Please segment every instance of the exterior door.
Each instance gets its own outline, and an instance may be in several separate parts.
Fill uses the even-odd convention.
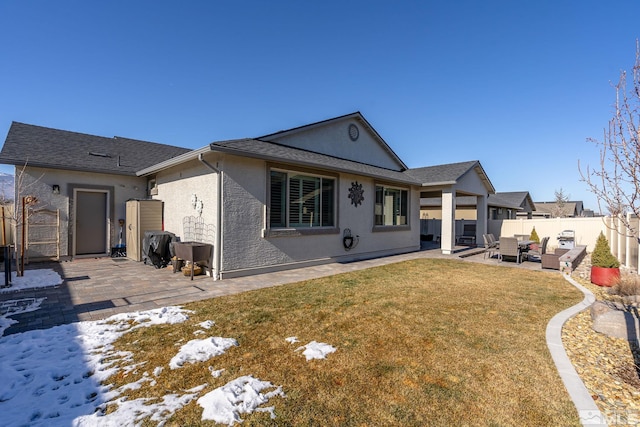
[[[107,217],[108,193],[101,191],[87,191],[77,190],[75,196],[75,255],[81,255],[104,254],[107,252]]]

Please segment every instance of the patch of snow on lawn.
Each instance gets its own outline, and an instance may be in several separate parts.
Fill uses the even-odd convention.
[[[167,394],[158,399],[144,398],[130,399],[122,395],[127,390],[156,386],[155,378],[162,374],[163,367],[155,367],[151,374],[144,372],[142,378],[117,388],[107,382],[111,375],[138,370],[148,362],[133,363],[133,353],[115,350],[114,342],[123,335],[138,328],[161,324],[176,324],[188,320],[190,312],[177,307],[167,307],[160,309],[141,312],[117,314],[101,321],[90,321],[58,326],[44,330],[35,330],[0,338],[0,425],[48,426],[53,425],[78,426],[106,426],[139,425],[149,421],[163,425],[179,410],[196,399],[208,385],[204,384],[197,387]],[[245,375],[199,398],[198,403],[203,409],[202,419],[218,421],[230,425],[241,421],[240,415],[256,411],[267,412],[275,419],[274,407],[262,407],[274,396],[286,397],[281,388]],[[204,340],[194,340],[184,345],[172,360],[174,366],[206,360],[238,344],[235,339],[215,337]],[[34,299],[25,303],[6,303],[0,314],[0,322],[7,322],[5,315],[29,308],[36,309],[42,301]],[[219,378],[225,369],[208,368],[213,378]]]
[[[319,359],[325,359],[327,354],[334,353],[337,349],[328,344],[324,343],[320,343],[313,341],[306,345],[298,348],[295,350],[298,351],[304,349],[303,353],[306,357],[306,360]]]
[[[215,323],[215,322],[211,320],[209,320],[199,323],[199,326],[205,329],[209,329],[216,324]]]
[[[213,377],[215,378],[219,378],[221,376],[225,369],[219,369],[217,371],[214,367],[210,366],[208,369]]]
[[[285,342],[286,341],[291,344],[299,342],[298,338],[294,336],[290,336],[292,337],[285,338]]]
[[[131,354],[126,352],[115,352],[112,343],[124,334],[138,328],[165,323],[179,323],[188,319],[188,312],[178,307],[166,307],[161,309],[116,315],[101,321],[82,322],[58,326],[49,329],[29,331],[0,338],[0,418],[3,425],[47,426],[52,425],[95,425],[96,421],[83,421],[88,414],[101,415],[101,410],[96,413],[96,408],[104,408],[106,404],[119,396],[119,392],[102,383],[117,371],[115,363],[130,358]],[[194,397],[185,396],[165,397],[165,402],[159,403],[169,409]],[[135,401],[126,403],[122,410],[127,410]],[[149,409],[145,407],[137,409],[142,413]],[[131,418],[124,424],[131,424]],[[119,408],[114,414],[121,413]]]
[[[269,412],[272,419],[275,419],[274,407],[259,408],[260,406],[268,402],[268,400],[275,396],[286,397],[280,386],[263,395],[261,391],[275,387],[269,382],[261,381],[250,376],[242,376],[232,381],[221,387],[214,390],[199,398],[197,402],[203,409],[202,420],[210,420],[231,426],[236,423],[242,422],[240,414],[250,413],[254,411]]]
[[[190,340],[187,344],[183,345],[177,355],[172,358],[169,364],[171,369],[176,369],[181,367],[186,363],[204,362],[213,357],[223,354],[228,348],[239,345],[234,338],[212,337],[201,340]]]

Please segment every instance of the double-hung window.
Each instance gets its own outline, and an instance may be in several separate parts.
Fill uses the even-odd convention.
[[[375,196],[375,203],[374,222],[375,226],[387,226],[408,225],[408,216],[407,218],[408,208],[408,190],[390,187],[380,185],[376,185]]]
[[[296,228],[329,227],[335,226],[335,196],[336,180],[333,178],[290,171],[270,170],[270,197],[269,224],[270,228]]]

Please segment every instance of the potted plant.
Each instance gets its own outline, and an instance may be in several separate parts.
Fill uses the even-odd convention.
[[[605,286],[610,287],[617,283],[620,279],[619,261],[611,252],[609,244],[602,231],[596,242],[591,258],[591,283],[601,286]]]

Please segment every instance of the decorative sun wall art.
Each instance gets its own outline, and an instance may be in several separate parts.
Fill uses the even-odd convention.
[[[351,199],[351,203],[356,207],[360,204],[361,204],[364,199],[363,195],[364,191],[362,187],[362,184],[358,184],[357,180],[356,182],[352,182],[351,187],[349,191],[348,197]]]

